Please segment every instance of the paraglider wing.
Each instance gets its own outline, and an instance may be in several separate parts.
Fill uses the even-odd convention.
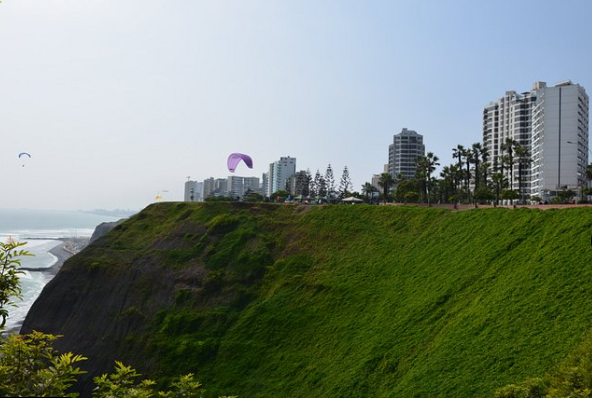
[[[250,168],[252,169],[253,167],[253,163],[251,158],[247,155],[239,153],[234,153],[230,154],[227,161],[227,165],[230,172],[235,172],[235,170],[238,164],[242,159],[246,165]]]
[[[21,152],[20,154],[19,152],[18,158],[20,159],[28,157],[30,160],[31,156],[30,154],[25,152]],[[23,167],[25,167],[24,160],[25,159],[23,159],[23,163],[20,165]]]

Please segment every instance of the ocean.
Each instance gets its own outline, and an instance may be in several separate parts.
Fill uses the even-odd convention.
[[[0,241],[5,242],[10,238],[19,242],[27,242],[23,249],[33,253],[34,257],[21,257],[22,267],[33,268],[47,268],[55,264],[58,259],[48,251],[63,243],[57,239],[66,238],[90,238],[96,226],[104,222],[115,221],[123,217],[115,217],[79,212],[12,209],[0,209]],[[44,286],[53,278],[52,274],[44,272],[26,272],[21,276],[22,300],[16,300],[17,307],[8,308],[10,316],[7,321],[6,330],[17,331],[31,306],[40,294]]]

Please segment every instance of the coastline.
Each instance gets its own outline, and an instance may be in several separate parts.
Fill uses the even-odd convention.
[[[67,247],[71,246],[75,243],[75,239],[71,238],[61,238],[59,239],[55,239],[61,241],[61,243],[55,247],[50,250],[49,253],[56,257],[57,260],[50,267],[40,268],[36,268],[22,267],[18,269],[31,272],[42,272],[52,276],[53,278],[61,268],[65,261],[76,254]]]
[[[61,243],[48,251],[57,259],[50,267],[40,268],[20,267],[19,270],[31,272],[40,272],[46,274],[51,280],[58,273],[65,261],[75,254],[69,247],[75,247],[76,242],[76,238],[60,238],[54,240],[59,240]],[[24,321],[24,317],[10,327],[6,328],[5,332],[8,334],[18,334]]]

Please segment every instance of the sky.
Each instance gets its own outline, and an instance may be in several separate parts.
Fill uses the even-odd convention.
[[[261,177],[271,163],[284,155],[297,158],[297,168],[324,171],[330,163],[338,180],[347,165],[355,190],[384,169],[393,135],[408,127],[424,136],[425,149],[438,155],[442,166],[452,163],[452,147],[480,142],[483,107],[509,90],[529,91],[536,80],[553,84],[569,79],[592,92],[592,2],[585,0],[476,1],[472,0],[214,0],[2,0],[0,12],[0,208],[57,209],[143,209],[161,192],[164,200],[183,200],[184,181],[227,177],[226,159],[232,151],[251,155],[254,168],[238,167],[236,175]],[[18,159],[20,152],[31,153],[31,159]]]

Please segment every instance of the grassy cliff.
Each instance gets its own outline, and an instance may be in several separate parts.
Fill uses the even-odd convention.
[[[491,395],[496,388],[548,373],[581,344],[592,327],[592,208],[543,211],[494,209],[459,212],[409,207],[357,206],[297,207],[232,203],[203,204],[165,203],[147,208],[69,261],[45,290],[26,319],[24,331],[35,329],[65,335],[61,347],[96,359],[100,368],[116,359],[133,364],[151,376],[163,378],[196,371],[211,394],[236,394],[242,397],[467,397]]]

